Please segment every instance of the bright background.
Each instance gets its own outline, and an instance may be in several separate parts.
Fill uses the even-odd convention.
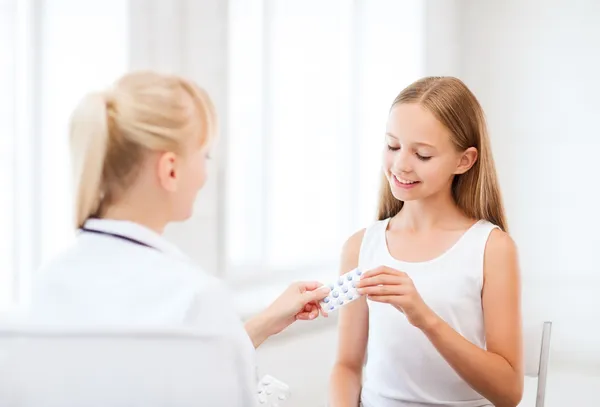
[[[337,273],[337,261],[345,238],[374,219],[383,133],[389,104],[402,88],[423,75],[456,75],[465,81],[479,98],[487,114],[512,235],[520,248],[526,321],[553,320],[552,365],[547,406],[600,406],[600,397],[594,389],[600,382],[600,271],[597,205],[600,199],[597,179],[600,144],[597,120],[600,110],[600,1],[508,0],[325,0],[0,0],[0,249],[0,310],[28,299],[30,278],[37,267],[68,245],[72,238],[66,127],[69,114],[82,93],[105,86],[130,68],[154,68],[188,75],[208,89],[218,106],[223,132],[209,182],[200,195],[193,219],[168,229],[167,236],[182,247],[200,265],[232,285],[240,312],[244,318],[262,307],[290,281],[300,278],[329,278]],[[296,406],[322,405],[337,334],[332,322],[299,327],[267,343],[260,353],[261,368],[292,384]],[[530,405],[531,386],[523,405]],[[282,354],[291,357],[294,362],[283,362]]]

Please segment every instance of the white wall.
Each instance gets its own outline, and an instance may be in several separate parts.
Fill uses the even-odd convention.
[[[425,0],[425,45],[425,70],[424,75],[443,76],[460,76],[461,70],[462,45],[461,36],[462,32],[461,23],[461,0]]]
[[[600,3],[594,0],[573,2],[533,0],[523,1],[514,0],[498,2],[469,1],[464,3],[461,24],[462,59],[461,66],[462,77],[479,97],[487,113],[512,232],[520,250],[524,284],[524,305],[527,317],[551,319],[554,323],[553,354],[555,358],[600,366],[600,326],[594,322],[600,320],[600,261],[596,255],[600,242],[597,234],[600,229],[600,219],[595,213],[600,195],[594,175],[600,174],[597,161],[599,145],[597,118],[600,110],[600,50]]]

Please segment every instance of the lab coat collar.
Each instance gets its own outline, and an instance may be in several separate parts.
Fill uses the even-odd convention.
[[[187,259],[183,252],[156,232],[140,224],[131,221],[93,218],[87,220],[83,226],[88,229],[120,235],[136,240],[154,248],[163,253],[177,257],[181,259]]]

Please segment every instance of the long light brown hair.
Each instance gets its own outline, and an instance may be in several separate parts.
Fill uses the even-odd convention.
[[[507,224],[485,119],[484,113],[477,99],[462,81],[453,77],[425,77],[406,87],[395,99],[391,107],[401,103],[416,103],[432,113],[452,134],[452,142],[459,152],[474,146],[478,152],[478,158],[473,167],[463,174],[455,176],[452,185],[452,195],[457,205],[468,217],[479,220],[484,218],[507,232]],[[381,186],[378,208],[378,219],[382,220],[396,215],[403,208],[403,202],[393,196],[388,181],[384,174]]]
[[[184,146],[193,137],[197,138],[199,148],[208,145],[217,132],[215,109],[211,100],[205,91],[189,80],[176,76],[147,71],[128,73],[115,83],[114,87],[103,92],[88,94],[79,104],[71,117],[70,132],[71,159],[75,188],[75,227],[80,228],[88,218],[101,215],[108,205],[112,204],[134,182],[145,152],[152,151],[168,151],[183,154]]]

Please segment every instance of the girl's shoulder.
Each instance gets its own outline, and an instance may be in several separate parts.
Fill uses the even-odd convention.
[[[490,231],[489,236],[486,247],[486,253],[502,255],[508,255],[516,251],[516,245],[510,234],[502,230],[496,226]]]
[[[359,251],[362,245],[366,242],[372,241],[374,239],[378,240],[385,235],[385,232],[389,223],[392,218],[385,218],[387,219],[379,220],[375,221],[363,228],[359,230],[349,237],[346,241],[344,245],[348,250]]]
[[[342,258],[346,260],[350,260],[357,259],[360,251],[365,234],[368,228],[362,228],[351,235],[345,242],[342,249]]]
[[[390,218],[379,220],[373,222],[367,226],[357,231],[348,238],[344,244],[342,252],[342,262],[345,266],[346,271],[359,266],[367,259],[376,254],[378,255],[385,246],[385,232]]]

